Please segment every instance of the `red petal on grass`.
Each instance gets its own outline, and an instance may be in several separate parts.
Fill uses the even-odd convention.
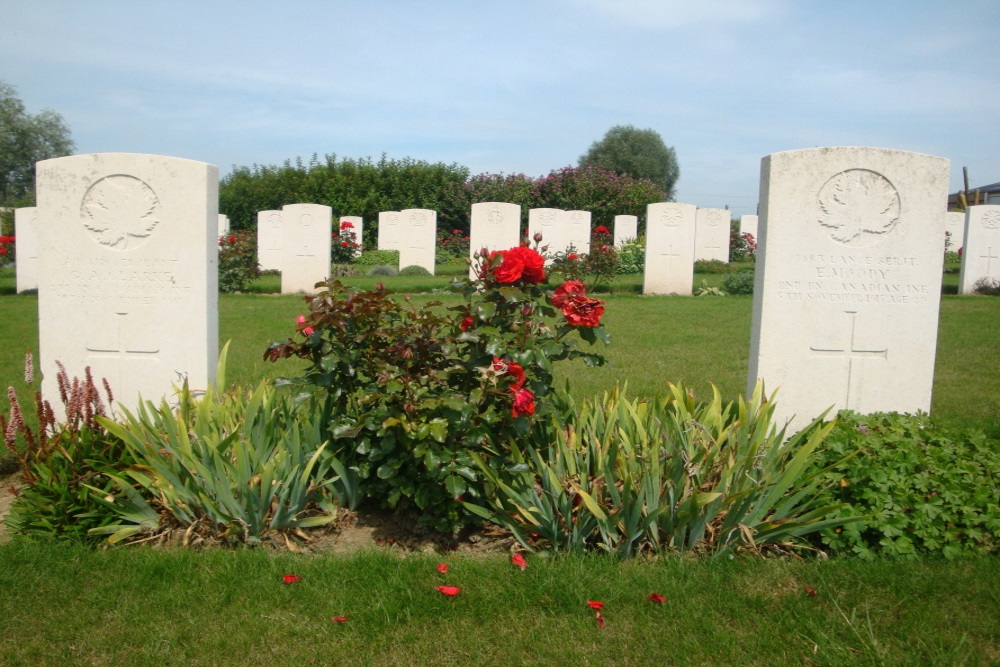
[[[460,588],[451,586],[437,586],[436,589],[444,595],[448,597],[452,597],[456,596],[461,592]]]
[[[446,574],[449,570],[449,566],[445,563],[438,563],[437,567],[437,571],[442,574]]]
[[[598,610],[602,609],[605,605],[605,603],[600,601],[596,601],[588,600],[586,604],[593,609]]]
[[[295,574],[287,574],[283,576],[283,584],[291,584],[300,581],[301,577]]]
[[[649,600],[655,603],[660,604],[665,603],[666,599],[663,595],[658,593],[653,593],[649,595]]]
[[[813,587],[809,586],[805,586],[805,592],[807,596],[814,596],[817,594],[815,589]]]
[[[600,612],[598,612],[600,611],[596,612],[596,618],[597,626],[602,629],[605,628],[605,623],[604,618]]]
[[[347,619],[346,615],[342,615],[335,617],[331,617],[331,621],[334,623],[346,623]]]
[[[511,558],[511,563],[520,568],[523,572],[527,567],[527,563],[524,557],[519,553],[514,553]]]

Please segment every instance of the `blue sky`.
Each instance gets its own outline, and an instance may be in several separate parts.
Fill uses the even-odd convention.
[[[224,176],[234,165],[275,164],[296,156],[405,157],[465,165],[473,172],[541,174],[571,164],[611,127],[622,123],[656,130],[677,153],[681,170],[677,200],[705,207],[728,206],[738,215],[756,210],[760,157],[776,151],[827,145],[871,145],[922,152],[951,159],[951,191],[959,189],[963,165],[969,168],[972,187],[1000,181],[1000,3],[995,0],[925,1],[809,0],[550,0],[487,2],[471,0],[219,1],[0,0],[0,78],[15,86],[30,112],[49,106],[66,117],[79,152],[138,152],[170,155],[216,163]]]

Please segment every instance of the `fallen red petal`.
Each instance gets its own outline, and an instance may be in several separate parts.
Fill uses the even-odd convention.
[[[596,620],[598,627],[603,629],[605,626],[605,622],[603,617],[600,611],[596,612]]]
[[[817,594],[816,591],[813,587],[809,586],[805,586],[805,593],[809,596],[814,596]]]
[[[596,610],[602,609],[605,605],[605,603],[600,601],[596,601],[588,600],[587,605]]]
[[[347,619],[346,615],[343,615],[335,617],[331,617],[331,621],[335,623],[344,623],[348,620]]]
[[[658,593],[653,593],[649,595],[649,599],[654,603],[661,604],[665,602],[666,598],[662,595]]]
[[[519,553],[512,554],[511,563],[518,567],[523,571],[527,569],[527,563],[524,557]]]
[[[301,577],[297,575],[293,574],[287,574],[283,576],[283,584],[291,584],[300,581]]]
[[[437,571],[442,574],[446,574],[449,570],[449,566],[445,563],[438,563],[437,567]]]
[[[436,589],[444,595],[450,597],[457,596],[461,592],[460,588],[451,586],[437,586]]]

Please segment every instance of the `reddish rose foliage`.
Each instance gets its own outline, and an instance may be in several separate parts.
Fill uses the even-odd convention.
[[[511,558],[511,562],[514,566],[519,567],[523,572],[527,567],[527,563],[523,555],[519,553],[514,553]]]
[[[600,601],[596,601],[588,600],[587,605],[593,609],[598,610],[602,609],[605,605],[605,603]]]
[[[342,615],[335,617],[331,617],[331,621],[334,623],[346,623],[347,619],[346,615]]]
[[[445,563],[438,563],[437,568],[437,572],[442,573],[440,574],[445,574],[449,571],[449,566]]]
[[[514,395],[514,400],[512,410],[512,416],[515,418],[522,415],[533,415],[535,410],[534,394],[528,389],[521,388],[516,391]]]
[[[658,593],[653,593],[649,595],[649,600],[653,602],[653,603],[662,604],[666,601],[666,598],[662,595]]]
[[[283,584],[290,584],[295,583],[301,580],[300,576],[293,574],[287,574],[283,576]]]
[[[460,588],[451,586],[437,586],[436,589],[437,590],[447,597],[452,597],[456,596],[461,592]]]

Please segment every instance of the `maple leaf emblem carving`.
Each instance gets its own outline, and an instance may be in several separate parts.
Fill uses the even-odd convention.
[[[893,229],[899,220],[900,204],[898,193],[891,183],[880,174],[865,169],[855,169],[842,172],[831,178],[821,189],[819,195],[820,216],[819,224],[830,229],[831,238],[846,245],[859,246],[872,242]]]
[[[124,250],[134,246],[137,240],[147,238],[160,221],[156,211],[159,205],[158,199],[152,189],[140,180],[130,176],[116,175],[104,178],[93,184],[84,196],[82,204],[83,224],[95,237],[98,243],[119,250]]]

